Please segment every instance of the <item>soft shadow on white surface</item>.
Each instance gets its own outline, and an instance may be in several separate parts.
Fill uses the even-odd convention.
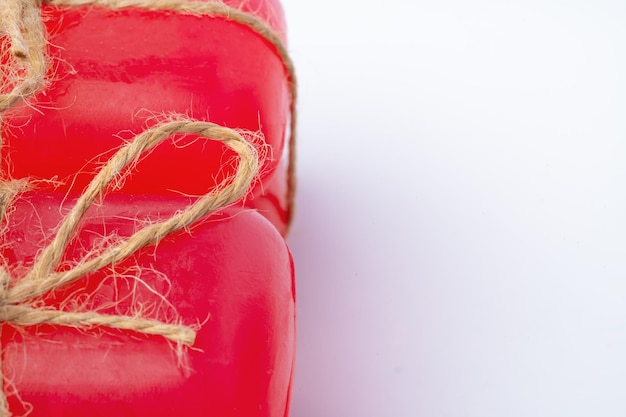
[[[298,361],[292,417],[464,416],[473,417],[626,415],[626,234],[626,25],[626,6],[615,2],[508,1],[387,2],[355,1],[305,3],[285,0],[293,53],[298,67],[301,85],[298,212],[289,240],[297,266],[299,317]]]

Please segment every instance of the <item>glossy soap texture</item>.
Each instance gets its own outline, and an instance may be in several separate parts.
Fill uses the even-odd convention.
[[[283,238],[287,220],[285,138],[288,121],[289,95],[285,68],[271,45],[247,27],[216,18],[135,9],[59,8],[42,6],[50,41],[50,81],[46,89],[2,118],[2,171],[11,177],[48,180],[20,197],[11,211],[0,249],[12,276],[18,277],[28,268],[37,252],[52,239],[56,226],[100,166],[124,143],[165,115],[174,114],[263,133],[269,154],[254,192],[242,203],[215,215],[188,230],[167,237],[155,247],[146,248],[124,262],[91,275],[44,298],[45,304],[56,308],[142,315],[163,320],[180,319],[185,325],[201,325],[195,346],[182,351],[162,338],[101,328],[81,329],[47,326],[17,328],[2,324],[2,369],[9,386],[9,406],[16,415],[73,417],[84,416],[284,417],[288,414],[295,341],[295,303],[292,259]],[[78,263],[93,248],[131,234],[145,223],[166,219],[234,172],[234,155],[215,142],[189,137],[161,144],[128,175],[121,187],[90,209],[80,231],[65,255],[62,268]],[[249,0],[226,2],[263,18],[284,38],[284,21],[277,1]]]
[[[278,165],[283,152],[288,119],[289,95],[285,68],[273,47],[264,39],[245,26],[219,18],[191,16],[162,11],[150,11],[131,8],[116,10],[80,7],[60,8],[43,5],[43,11],[50,42],[49,52],[51,61],[48,87],[27,104],[19,106],[2,125],[5,146],[3,152],[4,171],[17,178],[54,179],[62,182],[60,190],[81,191],[99,166],[122,144],[154,122],[172,113],[229,127],[263,132],[269,157],[262,171],[262,185],[254,191],[264,213],[284,234],[286,217],[285,163]],[[189,138],[179,143],[163,144],[136,167],[143,175],[132,176],[125,183],[122,193],[202,194],[234,171],[229,161],[234,156],[217,143]],[[266,19],[281,33],[285,32],[281,9],[275,1],[253,2],[230,2]],[[250,206],[255,207],[255,199],[250,199]]]

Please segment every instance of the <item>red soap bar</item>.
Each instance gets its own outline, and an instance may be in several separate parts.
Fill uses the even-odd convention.
[[[184,15],[179,13],[129,8],[114,10],[97,7],[55,7],[44,4],[42,11],[49,37],[50,72],[48,86],[33,98],[10,112],[3,122],[3,170],[15,178],[54,179],[62,182],[59,191],[81,192],[102,163],[123,143],[145,129],[152,119],[175,113],[229,127],[261,132],[264,136],[269,157],[262,170],[262,179],[254,194],[255,198],[265,193],[260,209],[284,233],[287,216],[286,188],[281,184],[285,179],[285,163],[277,172],[285,144],[290,99],[286,69],[275,48],[260,35],[244,25],[218,17]],[[234,171],[227,162],[235,155],[219,144],[191,137],[183,140],[162,145],[138,165],[137,172],[142,174],[128,177],[121,191],[125,193],[180,194],[202,195]],[[284,22],[280,5],[276,0],[232,1],[227,3],[264,19],[281,35],[284,31]],[[256,207],[252,197],[248,206]]]
[[[32,408],[31,417],[133,416],[138,417],[178,416],[193,417],[283,417],[287,415],[294,354],[294,302],[293,269],[289,252],[281,236],[267,220],[254,211],[231,209],[211,217],[188,232],[180,232],[168,237],[155,247],[147,248],[123,263],[89,276],[45,298],[46,305],[73,310],[97,310],[106,314],[128,314],[142,309],[144,315],[163,320],[180,317],[187,326],[203,322],[194,346],[178,357],[176,347],[160,336],[150,336],[104,328],[78,329],[43,325],[16,329],[4,324],[2,333],[3,371],[20,396],[9,396],[10,409],[17,414]],[[116,195],[108,196],[102,206],[91,208],[78,237],[66,253],[65,264],[74,264],[107,235],[129,236],[138,226],[136,219],[163,220],[189,202],[182,197]],[[53,234],[52,230],[61,218],[59,206],[70,207],[63,195],[34,192],[26,195],[17,203],[4,238],[3,255],[17,275]]]

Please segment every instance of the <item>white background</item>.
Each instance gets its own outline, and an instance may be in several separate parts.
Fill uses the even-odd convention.
[[[297,64],[301,84],[298,213],[289,241],[297,264],[299,329],[298,361],[292,417],[483,417],[626,416],[626,2],[605,0],[467,1],[283,0],[290,29],[290,48]]]

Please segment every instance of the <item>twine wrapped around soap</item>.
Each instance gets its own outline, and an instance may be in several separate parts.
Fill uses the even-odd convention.
[[[189,120],[170,120],[140,134],[119,150],[100,170],[62,221],[52,241],[36,258],[32,267],[23,277],[11,277],[6,268],[0,267],[0,323],[21,326],[45,324],[79,327],[101,326],[161,336],[176,343],[190,345],[195,341],[196,329],[177,323],[168,323],[136,316],[107,315],[94,312],[71,312],[44,306],[36,302],[50,292],[70,284],[106,267],[123,261],[147,246],[154,245],[173,233],[190,227],[205,217],[240,200],[249,191],[263,161],[255,145],[259,135],[206,122]],[[221,142],[239,155],[239,162],[235,174],[193,204],[164,221],[144,227],[125,240],[105,249],[101,253],[80,261],[68,271],[56,272],[68,245],[79,231],[81,220],[95,199],[104,195],[111,182],[119,178],[146,152],[176,134],[196,135]],[[0,115],[45,87],[47,66],[45,30],[41,18],[41,0],[0,0],[0,35],[7,36],[10,41],[10,50],[15,66],[4,78],[2,85],[10,90],[0,93]],[[291,220],[295,179],[296,79],[292,62],[279,36],[262,20],[252,15],[219,3],[179,0],[43,0],[53,6],[96,6],[116,9],[130,7],[218,17],[245,25],[266,39],[276,50],[286,69],[291,97],[291,127],[289,144],[289,221]],[[4,219],[12,203],[28,183],[23,180],[0,182],[0,220]],[[0,417],[10,416],[6,394],[3,389],[0,393]],[[4,375],[0,375],[0,382],[4,382]]]
[[[293,219],[296,182],[296,136],[297,114],[297,80],[294,64],[279,34],[263,20],[251,14],[216,1],[180,0],[0,0],[0,27],[12,40],[12,51],[15,58],[22,67],[23,76],[18,76],[19,80],[12,80],[16,85],[12,92],[0,96],[0,112],[10,108],[23,98],[34,93],[44,85],[46,72],[45,51],[46,40],[40,14],[40,8],[42,1],[47,4],[62,7],[83,7],[87,6],[109,8],[109,9],[136,8],[154,11],[168,11],[189,15],[219,17],[248,27],[266,40],[275,50],[283,64],[287,75],[290,98],[290,136],[288,140],[288,150],[289,154],[287,200],[288,207],[287,224],[291,224]]]

